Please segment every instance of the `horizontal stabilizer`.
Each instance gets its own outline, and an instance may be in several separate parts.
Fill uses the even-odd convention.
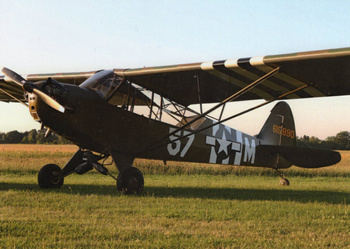
[[[316,168],[329,166],[337,163],[341,161],[341,156],[339,152],[327,150],[313,149],[309,148],[293,147],[288,146],[268,145],[259,145],[260,149],[273,154],[278,154],[295,166],[306,168]]]

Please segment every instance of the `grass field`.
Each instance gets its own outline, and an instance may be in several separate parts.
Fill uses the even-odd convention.
[[[53,163],[63,166],[75,151],[76,146],[32,145],[0,145],[0,248],[204,248],[350,248],[349,236],[350,232],[349,204],[350,200],[350,152],[342,152],[343,161],[336,166],[313,170],[306,170],[293,167],[285,171],[292,185],[288,187],[279,186],[279,178],[272,170],[266,169],[184,163],[170,163],[166,165],[159,161],[137,160],[134,165],[144,172],[145,186],[143,194],[139,196],[124,196],[117,193],[114,179],[92,171],[82,176],[74,174],[66,178],[62,189],[42,190],[37,185],[37,172],[44,164]],[[117,171],[111,165],[110,172],[117,175]]]

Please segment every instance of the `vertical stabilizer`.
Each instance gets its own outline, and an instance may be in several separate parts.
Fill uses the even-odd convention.
[[[262,145],[272,145],[291,146],[295,146],[296,140],[296,134],[294,120],[291,109],[287,103],[282,101],[282,102],[277,103],[271,111],[271,113],[261,130],[257,137],[260,141]]]

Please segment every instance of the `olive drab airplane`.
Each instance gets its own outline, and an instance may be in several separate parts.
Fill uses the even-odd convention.
[[[224,122],[275,101],[292,99],[346,95],[350,95],[350,48],[329,50],[246,58],[180,65],[126,69],[103,70],[92,72],[19,75],[13,71],[4,67],[0,79],[0,100],[7,102],[20,102],[27,107],[33,119],[41,123],[43,128],[47,129],[46,136],[53,132],[71,141],[79,147],[76,153],[62,169],[53,163],[42,167],[38,175],[38,183],[41,188],[53,188],[63,186],[64,178],[73,173],[82,174],[94,169],[117,180],[117,190],[126,193],[140,193],[145,185],[142,173],[132,165],[135,158],[157,159],[165,161],[181,161],[205,163],[265,167],[276,170],[280,174],[282,186],[290,184],[280,171],[293,165],[305,168],[315,168],[337,164],[341,159],[339,152],[296,147],[296,132],[292,112],[287,103],[283,101],[279,102],[272,108],[271,113],[258,135],[252,136],[226,126]],[[226,118],[222,118],[226,103],[234,101],[252,100],[265,99],[264,103]],[[105,160],[111,156],[119,172],[118,177],[111,175],[106,167]],[[208,103],[216,103],[209,108],[202,107]],[[213,117],[214,110],[219,114]]]

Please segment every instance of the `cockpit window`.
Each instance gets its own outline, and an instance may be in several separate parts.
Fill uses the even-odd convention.
[[[116,87],[116,85],[113,80],[114,79],[114,75],[113,71],[109,70],[104,70],[96,73],[81,84],[80,87],[84,87],[89,88],[95,90],[105,97],[107,97],[110,92]]]
[[[125,106],[146,105],[150,105],[150,99],[144,94],[141,91],[142,88],[120,77],[115,75],[113,71],[109,70],[102,70],[104,71],[99,71],[82,83],[79,87],[89,88],[95,91],[111,105],[120,107]]]
[[[96,84],[96,87],[92,88],[93,89],[100,91],[104,96],[108,96],[106,95],[110,92],[112,85],[112,80],[110,79],[109,79],[105,80],[106,81],[99,83],[101,84]]]

